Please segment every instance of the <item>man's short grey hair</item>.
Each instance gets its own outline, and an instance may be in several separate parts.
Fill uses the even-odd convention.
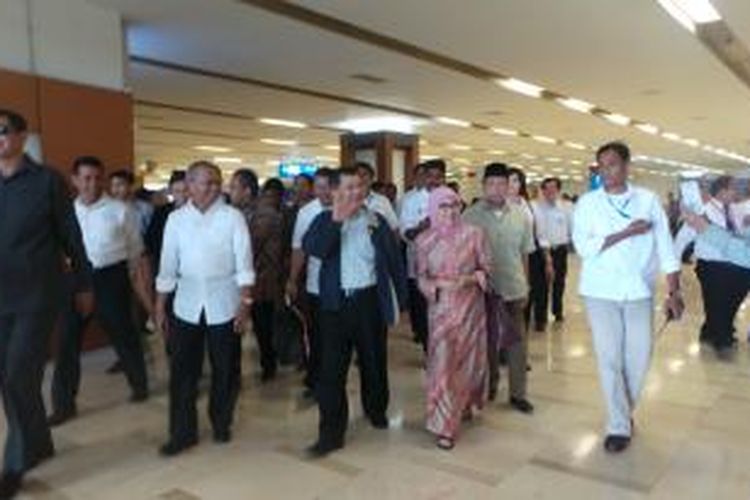
[[[187,180],[190,181],[194,179],[198,171],[203,170],[213,171],[215,173],[221,178],[222,174],[221,169],[215,164],[211,162],[205,160],[201,160],[193,163],[188,166],[187,171]]]

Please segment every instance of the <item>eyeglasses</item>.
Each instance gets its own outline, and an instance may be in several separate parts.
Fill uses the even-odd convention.
[[[4,137],[10,135],[13,131],[9,125],[0,125],[0,137]]]

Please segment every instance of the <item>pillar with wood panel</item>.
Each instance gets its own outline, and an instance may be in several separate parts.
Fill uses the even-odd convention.
[[[369,163],[375,169],[377,180],[384,182],[393,182],[403,194],[412,184],[414,167],[419,161],[419,135],[390,132],[376,132],[360,134],[351,133],[340,136],[340,147],[341,165],[352,165],[359,161]]]

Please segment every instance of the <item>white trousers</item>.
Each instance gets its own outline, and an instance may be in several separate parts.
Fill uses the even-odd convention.
[[[649,299],[634,301],[613,301],[586,297],[585,302],[598,362],[600,380],[606,403],[608,415],[606,434],[626,436],[631,436],[631,417],[641,393],[650,364],[652,348],[653,300]]]

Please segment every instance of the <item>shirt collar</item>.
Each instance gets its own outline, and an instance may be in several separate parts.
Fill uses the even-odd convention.
[[[113,199],[107,193],[103,193],[96,201],[90,204],[86,204],[82,201],[80,196],[76,197],[75,201],[75,205],[83,209],[90,210],[100,207],[113,201]]]
[[[195,213],[203,216],[208,215],[215,211],[220,207],[224,205],[224,202],[221,196],[219,196],[216,201],[209,206],[205,212],[203,212],[196,207],[192,200],[189,200],[187,203],[188,208]]]

